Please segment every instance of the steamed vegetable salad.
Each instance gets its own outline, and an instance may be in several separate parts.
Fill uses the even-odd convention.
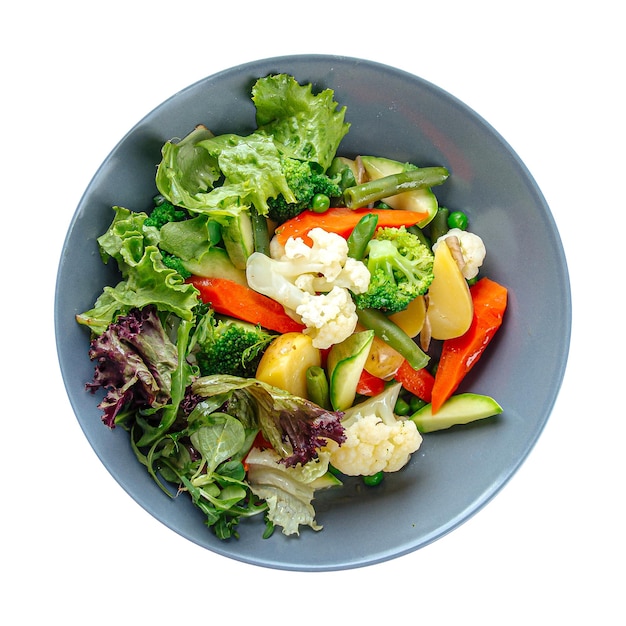
[[[185,491],[206,516],[206,523],[219,538],[237,537],[241,518],[262,515],[268,537],[277,525],[286,535],[298,534],[301,525],[320,530],[312,503],[317,490],[341,486],[347,476],[361,476],[369,486],[405,466],[422,441],[422,433],[497,414],[502,410],[494,399],[469,393],[453,395],[467,372],[474,366],[503,320],[507,289],[478,274],[486,252],[481,238],[469,231],[465,214],[440,207],[432,188],[445,182],[449,174],[445,167],[423,167],[371,155],[350,159],[336,154],[349,126],[330,89],[318,93],[283,74],[258,79],[252,90],[258,128],[248,135],[214,134],[202,125],[163,146],[153,206],[144,212],[116,206],[110,227],[98,240],[104,263],[116,262],[122,277],[116,286],[106,286],[92,308],[76,318],[91,331],[90,357],[95,363],[95,374],[87,389],[104,392],[99,406],[106,426],[127,428],[136,456],[167,495]]]

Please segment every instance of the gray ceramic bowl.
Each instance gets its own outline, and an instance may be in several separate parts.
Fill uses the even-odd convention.
[[[71,223],[59,265],[55,311],[55,324],[60,365],[70,401],[86,437],[103,464],[132,498],[170,529],[212,551],[248,563],[289,570],[336,570],[368,565],[409,553],[445,535],[481,509],[509,480],[532,449],[548,419],[562,381],[568,354],[571,323],[570,290],[566,262],[558,233],[548,206],[524,164],[491,126],[453,96],[412,75],[384,65],[347,57],[308,55],[260,60],[218,73],[188,87],[152,111],[119,142],[91,180]],[[451,170],[451,179],[436,190],[442,204],[468,212],[473,230],[482,236],[489,252],[482,272],[509,287],[509,305],[505,324],[477,368],[470,375],[462,388],[495,396],[505,409],[500,417],[428,436],[405,470],[390,476],[378,488],[364,488],[356,478],[341,489],[321,493],[315,503],[322,532],[304,530],[298,538],[287,538],[277,531],[270,540],[261,539],[262,521],[243,522],[240,539],[221,543],[207,530],[199,513],[184,496],[172,501],[164,495],[134,457],[125,430],[109,431],[101,422],[96,399],[83,385],[93,377],[93,365],[87,357],[88,335],[74,320],[75,314],[89,308],[105,284],[115,284],[115,272],[101,263],[95,239],[108,228],[115,203],[137,211],[149,209],[154,192],[154,175],[164,141],[184,135],[200,122],[217,132],[250,132],[255,126],[249,88],[257,77],[276,72],[292,73],[300,83],[312,82],[315,89],[331,87],[339,104],[347,106],[347,119],[352,126],[339,151],[344,155],[378,154],[423,165],[442,164]]]

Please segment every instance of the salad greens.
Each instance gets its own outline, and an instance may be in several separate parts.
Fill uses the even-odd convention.
[[[116,262],[122,278],[115,287],[105,286],[92,308],[76,316],[77,322],[89,328],[92,337],[89,354],[96,364],[93,381],[86,385],[91,392],[105,391],[99,406],[105,426],[128,428],[136,456],[168,495],[167,482],[186,492],[206,516],[206,523],[222,540],[236,535],[240,518],[265,513],[269,530],[278,524],[289,534],[297,533],[300,523],[318,529],[311,503],[315,489],[309,483],[328,471],[328,459],[319,452],[328,439],[343,441],[340,415],[253,379],[220,375],[202,376],[197,359],[215,313],[202,304],[196,288],[164,262],[167,255],[199,265],[211,249],[221,246],[221,230],[242,212],[252,209],[262,215],[267,213],[267,200],[280,194],[288,201],[296,201],[280,166],[286,157],[303,159],[313,167],[327,168],[349,126],[328,89],[317,95],[287,74],[259,79],[252,92],[260,129],[245,137],[233,134],[217,135],[200,125],[181,140],[165,142],[155,179],[160,198],[178,209],[169,216],[162,210],[158,218],[115,205],[111,226],[97,239],[103,263]],[[254,464],[256,483],[245,473],[244,460],[256,439],[267,452]],[[279,461],[283,483],[270,480],[270,470],[259,471],[269,454]],[[180,209],[189,214],[181,220]]]
[[[350,127],[330,88],[314,94],[311,85],[299,85],[291,75],[279,74],[258,79],[251,90],[258,128],[247,135],[216,134],[201,124],[181,139],[165,141],[155,176],[154,208],[146,213],[114,205],[112,223],[97,240],[102,262],[116,264],[121,279],[115,286],[106,286],[91,308],[77,315],[75,320],[90,332],[89,356],[96,368],[86,390],[103,395],[98,405],[106,427],[127,429],[135,455],[164,493],[173,498],[184,492],[204,515],[206,524],[219,539],[237,538],[240,520],[260,516],[265,522],[264,538],[278,525],[286,535],[298,534],[302,525],[320,531],[312,503],[318,490],[342,485],[331,463],[345,475],[362,475],[362,467],[402,468],[421,443],[416,421],[391,418],[400,387],[422,399],[430,395],[436,378],[425,368],[431,357],[413,341],[420,329],[408,335],[392,314],[401,314],[416,302],[423,325],[434,302],[434,266],[441,258],[421,232],[423,221],[438,216],[437,200],[428,187],[444,183],[449,174],[445,167],[418,168],[410,164],[395,164],[403,171],[372,181],[361,176],[358,161],[336,156],[340,143]],[[271,261],[277,268],[279,260],[287,270],[279,293],[267,293],[254,279],[253,259]],[[339,387],[344,397],[376,396],[389,415],[383,430],[369,404],[336,403]],[[439,399],[443,404],[466,372],[449,356],[447,383]],[[359,323],[367,329],[368,351],[355,360],[352,344]],[[452,261],[445,268],[454,275],[471,313],[472,297],[459,267]],[[391,209],[381,200],[408,195],[416,199],[418,209]],[[464,352],[475,353],[483,343],[480,331]],[[282,301],[287,293],[298,294],[296,308]],[[370,299],[357,298],[373,284],[378,289]],[[359,412],[359,420],[344,420],[344,410]],[[381,237],[397,244],[380,252]],[[341,366],[331,367],[340,346]],[[366,484],[380,483],[377,469]],[[400,301],[401,285],[410,285],[405,298]],[[372,374],[364,363],[371,367],[392,368]],[[478,268],[484,255],[470,261]],[[315,342],[325,330],[326,343]],[[371,265],[377,252],[378,271]],[[446,243],[441,249],[452,259]],[[438,304],[443,310],[449,297]]]
[[[267,77],[256,82],[252,90],[258,126],[258,130],[246,136],[231,134],[215,136],[203,126],[197,127],[179,142],[169,141],[162,148],[163,157],[157,171],[156,184],[159,192],[173,204],[201,213],[208,212],[214,217],[232,215],[251,206],[261,215],[266,215],[269,209],[267,200],[282,195],[287,202],[294,203],[298,200],[288,185],[281,164],[281,157],[289,157],[309,162],[326,171],[332,161],[343,136],[348,132],[349,126],[344,120],[345,107],[338,111],[332,90],[327,89],[314,96],[311,85],[301,86],[290,76],[282,74]]]

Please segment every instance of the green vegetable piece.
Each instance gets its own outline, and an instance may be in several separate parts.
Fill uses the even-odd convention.
[[[403,398],[399,397],[396,402],[394,409],[394,413],[400,416],[404,416],[408,415],[411,411],[411,407],[409,403]]]
[[[331,409],[329,386],[328,380],[325,372],[323,368],[319,366],[312,366],[307,369],[306,375],[307,391],[308,399],[323,408],[327,409]]]
[[[378,219],[378,215],[374,213],[370,213],[363,216],[359,221],[347,239],[348,247],[348,255],[357,260],[362,260],[366,253],[367,247],[376,230]]]
[[[344,192],[344,199],[348,208],[358,208],[366,206],[372,202],[384,199],[389,203],[389,197],[404,192],[442,184],[449,176],[448,170],[444,167],[429,167],[406,171],[373,180],[348,188]]]
[[[253,224],[250,215],[247,211],[242,211],[237,215],[230,219],[222,229],[222,236],[225,248],[234,266],[239,269],[245,270],[248,257],[255,251],[255,245]]]
[[[421,349],[402,329],[379,310],[375,309],[357,309],[357,316],[362,325],[369,329],[373,330],[375,334],[386,342],[403,356],[415,370],[423,368],[428,364],[430,357],[425,353]]]
[[[363,482],[366,486],[375,486],[380,485],[384,478],[384,471],[380,471],[370,476],[362,476]]]
[[[440,237],[447,233],[449,229],[448,224],[449,209],[440,206],[437,213],[429,225],[430,233],[430,238],[433,245],[439,238]]]
[[[191,434],[191,441],[194,447],[203,457],[207,464],[207,476],[211,474],[219,464],[238,452],[245,442],[245,429],[239,420],[227,414],[219,413],[213,413],[209,424],[200,428],[195,432]]]
[[[238,283],[243,285],[247,285],[245,270],[236,268],[230,259],[228,254],[224,248],[213,247],[206,250],[200,258],[187,261],[183,261],[184,267],[193,275],[201,277],[216,278],[224,278]]]
[[[467,230],[468,224],[468,218],[466,214],[460,211],[454,211],[449,214],[447,221],[448,226],[450,229],[457,228],[461,230]]]
[[[329,471],[312,481],[309,486],[315,490],[326,489],[343,485],[342,481],[332,472],[331,472],[329,467]]]
[[[332,346],[327,356],[327,367],[329,379],[331,405],[335,411],[348,409],[355,400],[357,385],[366,362],[374,337],[374,331],[368,330],[352,334],[345,340]]]
[[[434,218],[438,208],[438,202],[436,196],[428,186],[418,189],[402,193],[384,199],[385,203],[394,209],[424,212],[428,215],[418,225],[421,229]],[[368,156],[360,156],[363,166],[370,179],[374,180],[405,171],[418,170],[417,166],[410,163],[405,163],[382,157]]]
[[[443,404],[437,413],[433,415],[431,404],[427,404],[412,415],[409,419],[414,421],[419,431],[423,433],[446,429],[456,425],[466,424],[502,413],[503,409],[492,397],[473,393],[464,393],[453,396]]]
[[[320,193],[316,193],[313,197],[311,203],[311,209],[318,213],[323,213],[327,211],[330,207],[330,198],[326,194]]]
[[[346,105],[340,108],[334,98],[334,90],[325,89],[314,95],[311,84],[300,85],[293,76],[284,73],[272,75],[258,79],[252,88],[252,99],[256,108],[256,120],[260,130],[271,136],[284,152],[293,158],[310,161],[319,165],[322,171],[328,169],[344,136],[349,130],[350,124],[345,122]]]
[[[419,238],[409,232],[403,227],[398,228],[378,228],[367,246],[366,255],[363,261],[370,273],[370,281],[366,293],[355,294],[355,303],[359,309],[373,308],[382,310],[386,313],[394,313],[405,310],[416,297],[425,294],[434,279],[434,256],[430,248],[423,245]]]

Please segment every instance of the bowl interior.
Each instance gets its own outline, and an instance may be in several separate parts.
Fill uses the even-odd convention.
[[[55,309],[55,326],[60,366],[72,407],[90,444],[108,470],[131,497],[166,526],[206,549],[249,563],[282,569],[305,570],[334,570],[373,564],[416,550],[447,533],[474,514],[498,492],[525,459],[543,429],[558,394],[567,361],[571,322],[570,290],[565,256],[551,213],[533,178],[511,148],[488,123],[451,95],[417,77],[381,64],[350,58],[319,55],[284,57],[253,62],[213,75],[176,94],[142,119],[116,146],[93,177],[72,219],[59,265]],[[256,125],[249,91],[256,78],[274,72],[292,73],[300,83],[313,83],[314,89],[333,88],[338,104],[346,106],[351,129],[339,149],[343,155],[377,154],[422,165],[446,165],[452,177],[436,191],[442,205],[468,212],[472,230],[484,239],[488,251],[483,273],[509,288],[509,304],[504,326],[477,367],[460,388],[494,396],[505,409],[500,417],[426,436],[423,445],[405,469],[387,478],[378,488],[364,488],[358,480],[348,481],[343,488],[321,493],[315,500],[317,519],[325,528],[319,533],[303,530],[298,538],[287,538],[277,531],[270,540],[261,540],[262,521],[244,522],[240,539],[221,543],[204,527],[202,516],[184,496],[171,501],[163,494],[131,452],[127,433],[118,428],[110,432],[101,422],[96,398],[83,387],[93,377],[93,365],[87,356],[88,334],[73,320],[76,314],[90,308],[104,285],[118,282],[114,269],[101,263],[96,240],[111,223],[113,204],[139,211],[149,209],[155,192],[154,175],[164,141],[183,136],[200,122],[216,132],[250,132]]]

